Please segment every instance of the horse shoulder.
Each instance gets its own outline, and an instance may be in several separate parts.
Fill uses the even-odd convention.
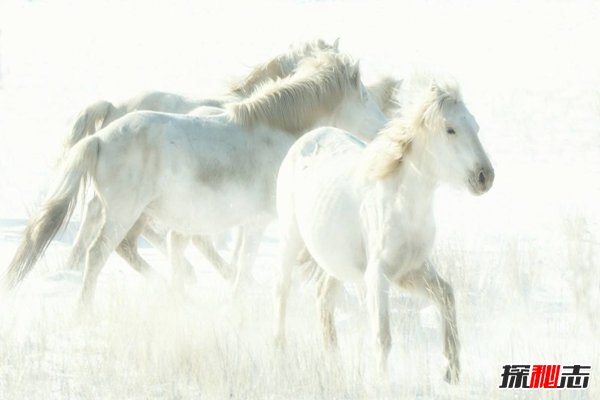
[[[294,145],[290,150],[290,154],[295,154],[295,158],[301,158],[308,162],[311,159],[326,159],[360,150],[363,145],[361,141],[342,129],[331,127],[320,127],[309,132],[302,136]]]

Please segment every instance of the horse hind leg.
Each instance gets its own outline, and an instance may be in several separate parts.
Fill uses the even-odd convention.
[[[95,195],[88,202],[85,207],[80,227],[67,260],[67,265],[69,269],[80,271],[84,269],[86,253],[89,247],[98,233],[102,219],[102,204],[100,198]]]
[[[418,292],[433,301],[440,311],[442,318],[444,341],[444,354],[448,361],[448,367],[445,374],[445,380],[449,383],[453,384],[458,382],[460,373],[460,364],[459,359],[460,345],[456,320],[455,301],[452,286],[438,275],[431,265],[426,264],[423,268],[411,272],[407,275],[400,278],[397,283],[404,288]]]
[[[165,256],[169,257],[168,247],[166,238],[168,233],[156,227],[156,225],[151,222],[143,226],[142,236],[154,247],[161,251]],[[195,283],[197,279],[192,264],[184,257],[181,261],[184,272],[186,277],[186,281],[190,283]]]
[[[282,348],[285,344],[285,324],[287,305],[287,301],[291,285],[293,267],[297,265],[298,256],[305,247],[305,246],[294,223],[283,236],[281,243],[282,245],[279,274],[276,280],[274,292],[275,318],[274,339],[276,346]]]
[[[116,251],[132,268],[146,277],[151,277],[157,275],[153,268],[140,256],[138,249],[138,239],[147,222],[146,218],[142,216],[136,222],[116,248]]]
[[[86,263],[82,288],[80,296],[80,305],[84,307],[90,307],[95,294],[98,275],[111,253],[123,239],[137,220],[141,214],[141,210],[137,212],[125,207],[119,208],[117,212],[114,208],[105,207],[104,219],[102,226],[98,235],[88,250],[86,259]]]
[[[201,253],[215,268],[220,275],[226,280],[231,280],[234,275],[233,267],[221,256],[209,238],[205,236],[196,235],[191,238],[194,245]]]

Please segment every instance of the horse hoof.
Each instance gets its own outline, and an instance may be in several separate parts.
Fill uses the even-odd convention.
[[[448,367],[446,371],[446,373],[444,379],[448,384],[452,384],[453,385],[458,384],[459,380],[459,372],[456,368]]]

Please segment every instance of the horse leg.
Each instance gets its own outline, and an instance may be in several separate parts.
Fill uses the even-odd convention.
[[[155,275],[155,272],[152,268],[141,256],[138,251],[137,241],[147,222],[145,217],[142,216],[129,231],[116,249],[117,254],[123,258],[133,269],[147,277]]]
[[[245,228],[243,232],[243,240],[241,248],[240,257],[241,258],[237,266],[237,272],[234,284],[234,297],[238,295],[242,284],[248,282],[251,278],[251,270],[255,262],[256,258],[262,239],[264,231],[266,227],[265,224],[257,224]]]
[[[237,227],[237,231],[234,238],[235,242],[235,246],[232,255],[231,260],[231,264],[235,266],[239,265],[240,260],[240,256],[242,249],[243,242],[244,238],[244,230],[242,226]]]
[[[220,275],[226,280],[230,280],[234,275],[233,267],[223,259],[223,258],[218,252],[209,237],[197,235],[192,237],[192,241],[194,245],[201,253],[215,268]]]
[[[166,236],[167,236],[166,232],[162,232],[155,227],[152,223],[147,223],[143,228],[142,235],[151,245],[161,251],[165,256],[169,257],[168,247],[167,245]],[[186,281],[192,283],[196,283],[196,277],[193,267],[188,260],[184,257],[181,262],[186,277]]]
[[[167,236],[169,258],[172,270],[172,282],[173,286],[178,293],[183,293],[185,279],[186,277],[184,267],[185,263],[184,262],[185,258],[184,255],[185,249],[189,241],[189,236],[184,235],[172,230],[170,230]]]
[[[279,274],[276,281],[274,292],[274,298],[276,322],[274,332],[274,338],[276,346],[281,347],[285,346],[285,329],[286,309],[291,283],[293,269],[297,262],[298,256],[305,246],[296,227],[292,226],[283,236],[281,241],[282,245]]]
[[[445,380],[449,383],[457,383],[459,379],[460,369],[459,356],[460,346],[457,327],[455,307],[455,299],[451,285],[440,277],[430,264],[427,263],[424,267],[416,271],[412,271],[406,275],[401,277],[398,282],[401,287],[423,294],[435,303],[440,311],[442,317],[444,340],[444,352],[449,364],[445,376]]]
[[[82,271],[85,263],[86,252],[96,236],[98,232],[102,218],[102,206],[100,198],[98,196],[94,195],[87,203],[83,213],[82,222],[67,260],[67,264],[70,269],[75,270]]]
[[[94,296],[97,283],[97,279],[100,272],[111,253],[123,239],[127,233],[140,216],[141,210],[138,213],[125,207],[121,208],[114,207],[114,208],[105,207],[104,218],[100,232],[88,250],[86,260],[83,284],[80,296],[80,304],[85,307],[90,306]]]
[[[335,304],[335,300],[340,288],[340,282],[329,275],[323,275],[319,280],[317,285],[317,307],[322,328],[322,332],[325,345],[328,349],[334,350],[337,349],[337,336],[334,316]]]
[[[365,273],[366,302],[371,324],[375,348],[377,365],[380,373],[384,376],[387,374],[387,360],[391,347],[391,339],[389,321],[389,282],[384,273],[384,265],[380,260],[374,259],[368,263]]]

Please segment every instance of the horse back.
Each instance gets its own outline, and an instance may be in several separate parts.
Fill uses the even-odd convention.
[[[290,156],[302,165],[302,169],[313,166],[313,164],[327,163],[331,162],[336,163],[342,158],[354,157],[361,153],[366,144],[350,133],[341,129],[330,127],[322,127],[313,130],[302,136],[294,145],[290,151]]]

